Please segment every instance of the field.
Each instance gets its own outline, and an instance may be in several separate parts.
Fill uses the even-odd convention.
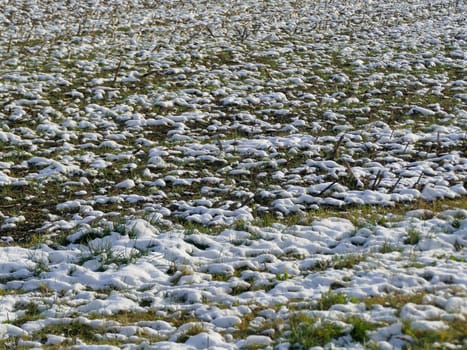
[[[0,0],[0,349],[311,349],[467,349],[465,321],[467,314],[467,37],[464,1],[440,0],[295,0],[198,1]]]

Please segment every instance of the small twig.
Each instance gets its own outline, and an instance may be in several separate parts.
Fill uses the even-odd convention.
[[[115,71],[114,77],[112,81],[112,86],[114,86],[116,82],[118,75],[122,65],[122,59],[121,57],[117,67]]]
[[[440,136],[440,131],[438,131],[437,134],[437,151],[438,155],[440,153],[442,148]]]
[[[18,204],[11,204],[9,205],[0,205],[0,208],[3,209],[12,208],[18,206]]]
[[[339,149],[342,144],[345,134],[342,134],[339,139],[335,146],[333,151],[332,154],[332,158],[334,161],[337,157],[339,152]]]
[[[325,192],[332,188],[337,182],[338,181],[335,181],[333,182],[321,191],[318,195],[318,196],[322,196]]]
[[[7,53],[8,53],[10,52],[13,38],[11,35],[9,38],[7,49]]]
[[[399,176],[394,185],[390,188],[388,192],[389,194],[393,193],[400,181],[401,181],[402,177],[400,176]]]
[[[205,27],[208,32],[209,33],[211,37],[215,38],[217,37],[213,32],[211,28],[207,25],[205,26],[207,27]]]
[[[152,70],[140,76],[140,79],[143,79],[153,74],[159,73],[161,71],[157,70]]]
[[[344,160],[344,165],[346,168],[349,174],[353,179],[355,183],[355,186],[358,187],[358,184],[359,180],[354,173],[352,169],[346,160],[345,162]]]
[[[418,186],[423,176],[423,172],[421,172],[417,180],[413,186],[413,187],[415,190]]]
[[[217,137],[216,140],[217,144],[219,148],[220,152],[224,152],[224,148],[221,142],[219,137]]]
[[[403,153],[407,153],[406,152],[410,143],[408,142],[407,142],[405,147]]]
[[[376,190],[380,183],[381,183],[383,176],[383,172],[382,170],[378,170],[378,172],[371,188],[372,190]]]

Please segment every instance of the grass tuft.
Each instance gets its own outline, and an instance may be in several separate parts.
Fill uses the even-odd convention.
[[[183,343],[187,341],[190,337],[201,333],[206,331],[206,327],[202,324],[198,323],[194,323],[196,324],[193,324],[187,329],[178,337],[176,341],[179,343]]]
[[[330,309],[333,305],[340,304],[345,304],[349,301],[348,297],[344,294],[340,292],[336,293],[331,292],[333,291],[329,291],[327,292],[322,294],[321,298],[318,302],[317,307],[317,309],[322,310],[326,310]]]
[[[379,252],[383,254],[394,252],[396,251],[400,252],[403,250],[395,245],[394,245],[387,241],[385,241],[383,245],[383,246],[380,247]]]
[[[353,326],[352,330],[351,330],[350,334],[353,340],[360,343],[365,343],[369,340],[367,332],[374,330],[378,327],[375,323],[370,322],[360,317],[356,316],[352,316],[347,319],[346,322]]]
[[[329,321],[324,321],[314,317],[311,317],[303,313],[299,313],[291,316],[289,320],[290,329],[290,333],[287,340],[292,344],[301,346],[306,349],[315,346],[323,346],[329,343],[333,339],[343,335],[343,328]]]
[[[25,310],[23,315],[10,322],[12,324],[19,327],[25,323],[29,321],[34,321],[39,319],[42,318],[41,313],[39,307],[36,303],[32,302],[31,302],[26,305],[25,306]]]
[[[407,231],[407,236],[405,240],[404,241],[405,244],[416,245],[420,241],[421,237],[421,236],[420,232],[412,228]]]
[[[331,264],[334,269],[345,269],[343,268],[351,269],[356,265],[357,265],[361,262],[366,260],[366,257],[362,254],[350,254],[348,255],[342,255],[334,256],[332,260]]]
[[[374,305],[381,305],[391,307],[399,311],[404,305],[408,303],[421,304],[423,303],[423,299],[428,292],[422,291],[417,293],[411,294],[393,294],[376,296],[368,297],[362,300],[365,304],[367,308],[371,308]]]
[[[467,333],[465,330],[465,324],[463,320],[457,319],[448,321],[444,321],[447,326],[445,329],[439,330],[413,330],[412,327],[411,321],[404,321],[402,325],[402,330],[404,334],[409,335],[412,339],[412,343],[404,345],[403,349],[406,350],[431,349],[438,348],[444,349],[449,347],[444,347],[442,343],[447,343],[452,344],[452,348],[460,348],[464,349],[467,341]]]

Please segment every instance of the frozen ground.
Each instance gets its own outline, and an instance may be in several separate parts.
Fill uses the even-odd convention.
[[[0,348],[177,349],[230,349],[335,347],[348,348],[465,348],[467,228],[467,102],[465,6],[464,1],[141,1],[0,1]]]

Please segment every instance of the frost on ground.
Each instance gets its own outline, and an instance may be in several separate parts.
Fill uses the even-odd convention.
[[[465,321],[467,306],[465,265],[467,232],[466,203],[467,146],[465,5],[463,1],[175,1],[0,1],[0,347],[55,348],[254,349],[322,346],[348,348],[465,348]]]

